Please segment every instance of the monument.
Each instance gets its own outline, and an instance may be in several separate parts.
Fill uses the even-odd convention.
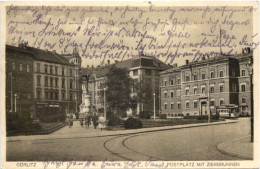
[[[80,111],[79,116],[80,118],[84,118],[89,112],[90,114],[90,107],[92,107],[91,104],[91,94],[88,89],[89,77],[90,79],[91,74],[87,74],[89,75],[84,75],[82,76],[83,80],[83,84],[86,83],[84,84],[86,85],[82,85],[82,104],[80,106]]]

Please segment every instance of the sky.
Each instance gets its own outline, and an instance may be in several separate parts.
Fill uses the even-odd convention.
[[[200,56],[204,54],[213,57],[219,52],[233,55],[237,53],[241,53],[243,47],[256,47],[258,36],[253,30],[253,8],[249,6],[230,7],[224,6],[163,6],[151,4],[144,6],[134,6],[133,2],[130,6],[116,6],[112,4],[112,6],[68,6],[61,4],[57,6],[6,6],[6,43],[12,45],[16,46],[20,43],[26,42],[30,46],[42,49],[54,50],[58,53],[71,53],[77,43],[79,53],[82,58],[82,63],[83,67],[94,65],[94,66],[106,64],[108,59],[112,63],[116,60],[120,61],[132,58],[137,57],[142,53],[147,56],[156,57],[167,64],[175,64],[182,65],[187,60],[194,61],[200,59]]]

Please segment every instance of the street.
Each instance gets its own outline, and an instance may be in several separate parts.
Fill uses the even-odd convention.
[[[78,137],[81,132],[100,132],[101,134],[106,131],[95,130],[92,126],[88,130],[84,125],[83,129],[79,124],[79,122],[74,122],[74,126],[71,129],[67,126],[51,134],[52,135],[69,135],[70,138],[38,139],[34,139],[30,135],[30,139],[13,141],[7,141],[7,161],[85,161],[90,160],[94,161],[113,160],[119,161],[134,160],[166,160],[174,161],[191,160],[241,160],[240,158],[227,155],[221,153],[215,148],[219,144],[231,140],[244,137],[250,135],[250,118],[240,118],[237,123],[226,124],[197,127],[161,131],[126,135],[99,137]]]

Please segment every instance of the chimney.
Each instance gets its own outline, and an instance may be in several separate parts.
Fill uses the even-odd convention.
[[[93,68],[94,68],[93,64],[92,67]]]
[[[189,60],[185,60],[186,65],[188,65],[189,64]]]
[[[89,68],[89,65],[87,65],[87,68]]]
[[[250,47],[247,47],[247,52],[250,53],[251,51]]]
[[[243,47],[242,50],[242,54],[245,54],[245,51]]]
[[[177,67],[177,63],[175,63],[174,65],[173,63],[173,68],[176,68]]]
[[[110,60],[107,60],[107,64],[110,65]]]
[[[115,63],[118,63],[120,61],[116,60],[115,59]]]

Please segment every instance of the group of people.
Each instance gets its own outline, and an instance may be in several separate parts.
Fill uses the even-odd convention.
[[[80,120],[80,124],[82,128],[84,126],[84,122],[85,120],[85,124],[88,129],[89,127],[93,122],[93,125],[96,130],[97,128],[97,127],[101,129],[101,132],[105,127],[105,117],[104,119],[103,115],[97,116],[97,115],[95,112],[94,115],[91,115],[89,112],[85,117]],[[73,125],[73,118],[72,114],[69,118],[69,127],[70,129]]]

